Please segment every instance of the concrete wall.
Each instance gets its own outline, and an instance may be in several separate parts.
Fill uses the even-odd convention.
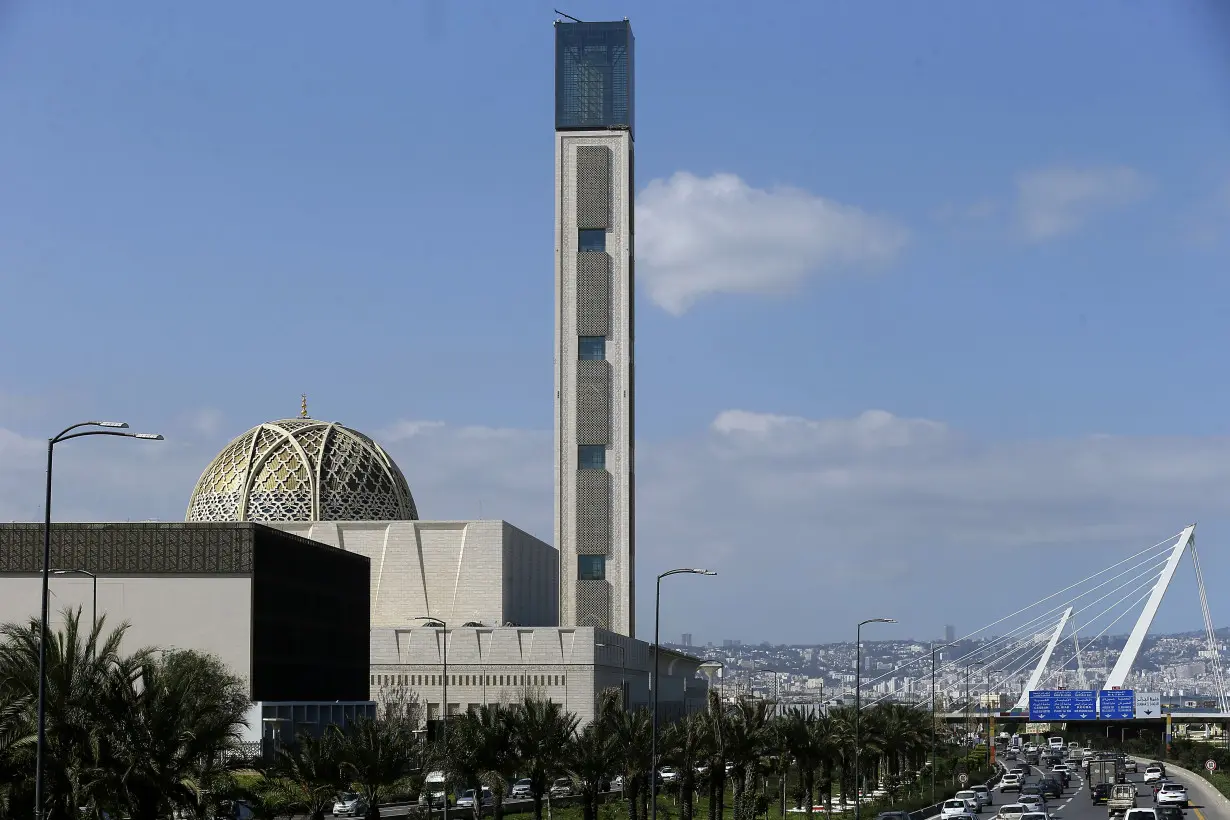
[[[554,624],[557,616],[558,553],[546,543],[501,520],[480,521],[314,522],[271,522],[267,525],[366,556],[371,560],[371,628],[405,626],[420,616],[439,617],[451,625],[469,622],[497,625],[509,622],[528,624]]]
[[[650,674],[653,658],[650,644],[602,629],[553,627],[523,628],[521,627],[448,629],[448,701],[450,714],[484,703],[514,703],[528,696],[551,699],[577,715],[583,725],[593,719],[598,692],[626,683],[631,709],[650,705]],[[444,629],[406,624],[403,628],[372,630],[370,653],[372,700],[400,699],[407,693],[417,699],[424,715],[432,719],[440,717],[443,693]],[[666,718],[704,707],[705,681],[694,678],[700,660],[663,650],[660,668],[663,684],[660,707]]]
[[[147,575],[135,577],[103,577],[98,579],[98,614],[104,617],[107,631],[125,621],[131,623],[122,644],[128,653],[144,647],[193,649],[218,655],[236,674],[250,681],[252,657],[251,636],[251,578],[245,577]],[[26,622],[39,614],[41,579],[36,575],[0,574],[0,622]],[[60,614],[65,608],[81,608],[84,621],[88,624],[92,605],[92,585],[89,578],[52,576],[50,605],[54,629],[63,623]]]

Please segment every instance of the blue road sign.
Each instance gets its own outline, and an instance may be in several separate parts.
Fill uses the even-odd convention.
[[[1095,692],[1087,690],[1038,690],[1029,692],[1030,721],[1092,720],[1097,718],[1097,701]]]
[[[1104,690],[1100,692],[1099,703],[1100,718],[1104,720],[1131,720],[1135,718],[1135,690],[1119,690]]]

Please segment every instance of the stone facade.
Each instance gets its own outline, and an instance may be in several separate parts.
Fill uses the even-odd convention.
[[[559,555],[550,545],[502,520],[477,521],[307,522],[275,522],[269,526],[368,557],[371,571],[371,628],[412,626],[421,615],[439,618],[451,626],[472,623],[494,626],[505,624],[553,625],[557,623]]]
[[[652,647],[644,642],[603,629],[554,627],[506,628],[451,628],[447,629],[448,697],[450,715],[486,703],[515,703],[528,696],[551,699],[578,716],[582,724],[592,720],[599,692],[623,688],[629,708],[648,707],[651,699]],[[445,629],[408,624],[402,628],[371,630],[371,698],[376,701],[416,700],[424,717],[435,720],[442,715]],[[665,720],[704,708],[708,685],[695,676],[701,660],[663,649],[659,670],[662,682],[659,710]]]

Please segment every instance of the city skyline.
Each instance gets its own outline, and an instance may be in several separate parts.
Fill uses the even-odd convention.
[[[1205,544],[1229,539],[1230,448],[1219,354],[1230,341],[1220,314],[1230,253],[1230,130],[1216,4],[1146,7],[1096,0],[1079,16],[1057,3],[940,14],[921,8],[791,6],[791,26],[729,1],[695,6],[693,15],[651,4],[594,2],[584,18],[635,21],[638,47],[637,272],[636,579],[643,592],[658,572],[682,565],[717,569],[711,583],[673,585],[662,601],[662,632],[696,638],[843,639],[862,617],[896,617],[875,635],[943,634],[944,624],[980,625],[1197,522]],[[370,432],[401,466],[422,515],[433,519],[503,518],[546,540],[554,533],[553,154],[552,5],[337,9],[323,2],[261,4],[238,27],[224,9],[142,1],[110,9],[27,4],[5,10],[4,84],[0,263],[2,341],[19,353],[0,362],[0,520],[39,521],[45,437],[76,420],[111,416],[166,435],[165,447],[134,450],[85,441],[57,463],[56,520],[177,520],[202,469],[229,439],[268,419],[294,416],[306,392],[313,416]],[[1190,568],[1183,566],[1156,619],[1159,632],[1200,625]],[[1208,578],[1227,577],[1230,559],[1215,547],[1202,556]],[[647,636],[654,602],[640,595],[637,632]]]

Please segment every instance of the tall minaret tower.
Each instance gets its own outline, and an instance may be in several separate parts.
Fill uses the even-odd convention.
[[[632,637],[635,633],[633,309],[634,213],[633,146],[634,106],[633,37],[628,20],[617,22],[557,22],[555,26],[556,61],[555,122],[555,291],[556,300],[555,399],[555,543],[560,553],[560,625],[603,627]]]

